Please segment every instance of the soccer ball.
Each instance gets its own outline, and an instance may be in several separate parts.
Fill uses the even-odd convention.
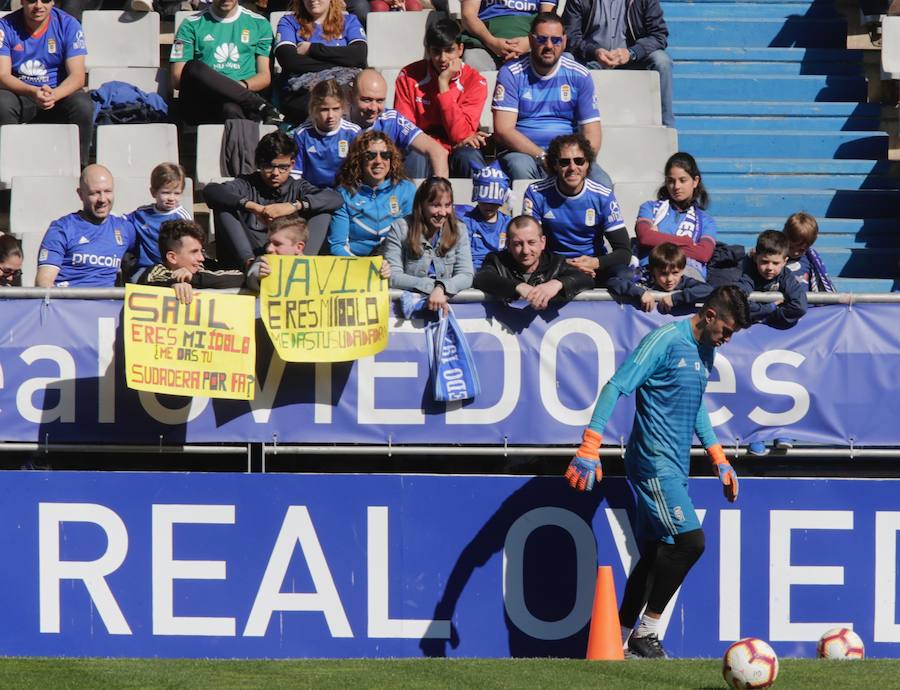
[[[767,688],[773,684],[777,677],[779,665],[777,656],[767,643],[757,638],[746,638],[733,643],[727,650],[723,659],[723,676],[729,687],[737,690]]]
[[[817,644],[817,657],[827,659],[864,659],[864,645],[860,637],[851,629],[842,627],[829,630],[822,635]]]

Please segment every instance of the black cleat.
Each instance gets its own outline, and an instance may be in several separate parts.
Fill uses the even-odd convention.
[[[656,634],[650,634],[645,636],[637,637],[633,632],[627,642],[628,651],[639,658],[650,659],[663,659],[668,658]]]

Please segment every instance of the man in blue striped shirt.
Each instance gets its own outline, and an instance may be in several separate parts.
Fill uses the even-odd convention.
[[[738,497],[737,477],[713,431],[703,399],[716,348],[728,342],[733,333],[749,325],[749,306],[745,295],[735,286],[723,286],[712,292],[696,316],[665,325],[649,333],[603,388],[580,447],[565,475],[571,486],[582,491],[591,489],[595,481],[602,478],[599,454],[602,432],[619,397],[637,391],[636,413],[625,456],[626,473],[635,493],[637,519],[635,530],[641,556],[628,579],[618,615],[632,656],[660,659],[666,656],[658,638],[659,619],[666,606],[706,547],[704,535],[687,490],[692,439],[695,432],[706,450],[723,485],[725,497],[732,502]],[[631,629],[646,603],[639,627]]]

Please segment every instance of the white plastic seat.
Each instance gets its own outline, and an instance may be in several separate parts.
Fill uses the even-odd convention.
[[[173,36],[176,35],[181,24],[186,18],[192,15],[200,13],[197,11],[177,11],[175,14]]]
[[[222,168],[221,161],[221,154],[224,131],[224,125],[211,124],[197,126],[196,182],[196,187],[200,189],[208,183],[225,177],[225,172]],[[273,125],[266,125],[260,124],[260,138],[278,128]]]
[[[882,21],[881,29],[882,35],[881,63],[882,65],[883,78],[900,79],[900,16],[886,16]]]
[[[147,93],[156,93],[165,100],[169,101],[171,96],[170,79],[169,69],[164,68],[142,67],[104,67],[91,70],[88,74],[88,88],[92,90],[97,89],[105,83],[112,81],[122,81],[133,85]]]
[[[80,156],[77,125],[72,124],[23,124],[0,126],[0,188],[10,188],[13,176],[62,176],[73,175],[77,177],[80,173]]]
[[[634,225],[641,204],[649,200],[656,199],[657,192],[662,183],[662,175],[660,175],[660,182],[649,181],[623,182],[616,183],[614,192],[620,207],[622,216],[630,236],[634,238]]]
[[[660,86],[658,73],[652,70],[590,70],[595,87],[601,118],[603,125],[618,125],[639,126],[646,125],[657,126],[662,124]]]
[[[46,231],[52,221],[58,218],[80,209],[81,203],[77,195],[78,175],[61,175],[57,176],[14,177],[11,181],[10,220],[10,232],[21,240],[23,250],[22,285],[29,287],[34,285],[39,247]]]
[[[482,112],[480,122],[480,126],[490,132],[493,132],[493,119],[492,108],[493,96],[496,85],[498,71],[487,71],[481,74],[485,78],[487,85],[487,97]]]
[[[388,68],[400,68],[424,58],[424,38],[427,19],[431,10],[416,12],[372,12],[368,15],[367,24],[368,48],[368,65],[377,69]]]
[[[397,68],[391,68],[389,69],[383,69],[380,71],[386,83],[387,87],[385,103],[385,108],[394,108],[396,80],[401,70]]]
[[[473,187],[473,183],[472,179],[466,178],[449,178],[453,194],[453,203],[457,204],[472,205],[471,199]],[[424,178],[416,178],[413,181],[417,188],[425,181]]]
[[[86,68],[89,72],[95,67],[160,67],[159,44],[160,43],[159,14],[155,12],[143,13],[124,12],[116,10],[84,11],[82,18],[85,41],[89,49],[85,59]]]
[[[615,184],[622,182],[647,181],[661,183],[665,164],[668,158],[677,151],[677,133],[676,129],[659,126],[642,126],[638,127],[618,126],[604,126],[601,149],[596,160],[610,176]]]
[[[152,169],[161,162],[179,162],[177,130],[176,125],[164,123],[148,124],[118,125],[104,125],[97,128],[96,140],[97,162],[109,168],[115,178],[124,177],[136,177],[148,180]]]
[[[278,24],[283,16],[290,14],[288,11],[279,11],[270,13],[270,23],[274,37],[272,58],[271,60],[275,74],[280,74],[282,70],[280,65],[274,57],[274,50],[278,43],[278,32],[277,30]]]
[[[117,177],[114,181],[114,201],[113,212],[118,215],[124,215],[133,211],[139,207],[153,202],[149,187],[149,172],[147,177]],[[186,178],[184,191],[182,197],[182,205],[193,217],[193,182],[190,178]]]

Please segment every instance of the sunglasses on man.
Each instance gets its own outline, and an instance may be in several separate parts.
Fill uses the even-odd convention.
[[[532,36],[536,42],[540,45],[545,45],[549,41],[552,45],[557,47],[561,45],[563,41],[563,37],[557,36],[551,36],[532,34]]]
[[[586,163],[587,159],[584,157],[574,157],[570,158],[560,158],[557,160],[559,168],[565,168],[569,166],[573,161],[576,166],[582,166]]]

